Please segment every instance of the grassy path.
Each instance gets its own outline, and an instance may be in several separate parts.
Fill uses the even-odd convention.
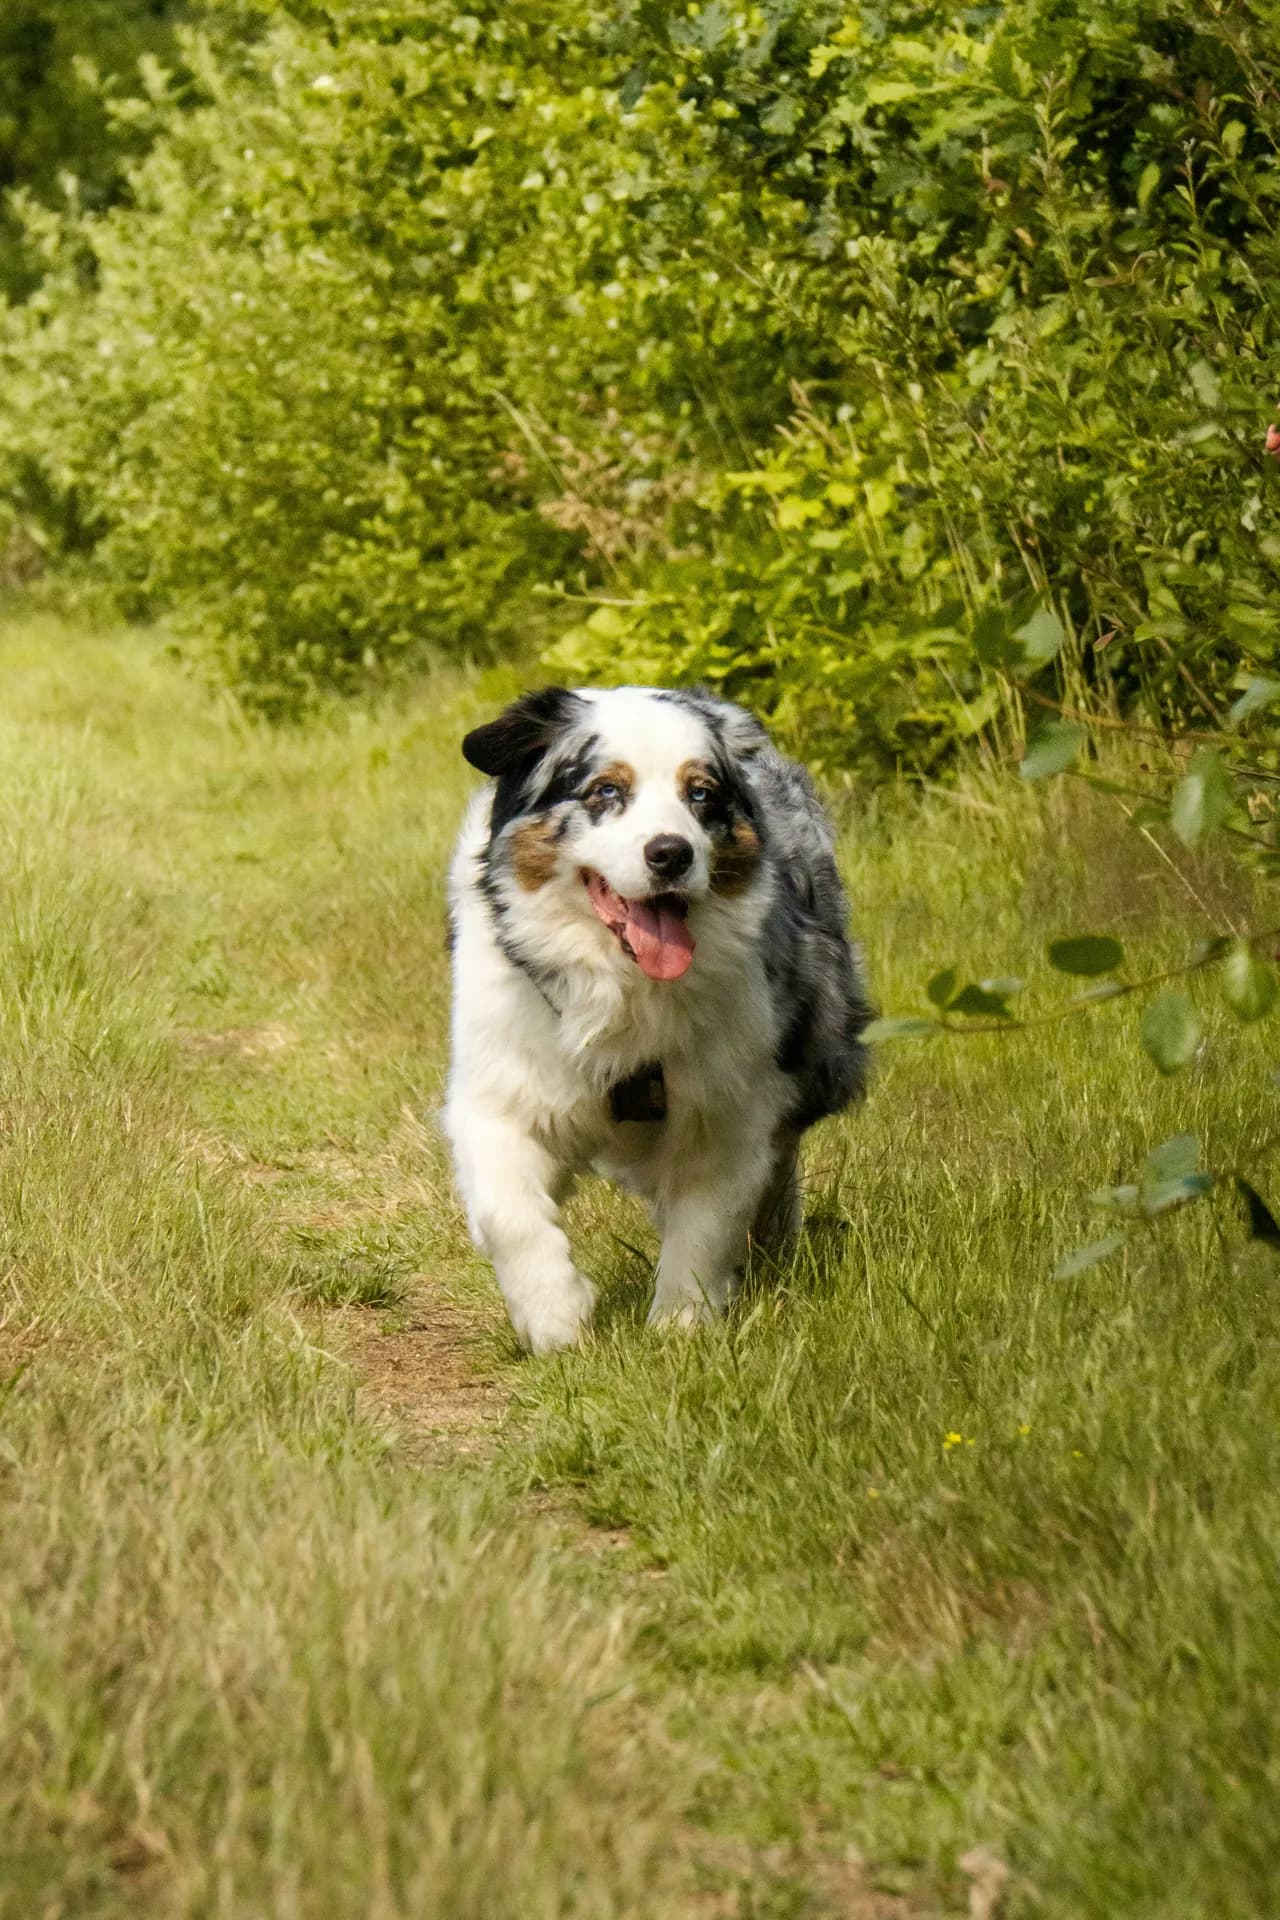
[[[0,827],[6,874],[0,980],[0,1915],[639,1916],[1256,1916],[1276,1904],[1280,1291],[1265,1252],[1225,1253],[1198,1216],[1069,1284],[1048,1279],[1057,1255],[1093,1234],[1083,1192],[1132,1171],[1155,1139],[1190,1128],[1222,1159],[1276,1129],[1263,1052],[1220,1025],[1193,1075],[1156,1086],[1115,1010],[1047,1041],[889,1055],[868,1114],[819,1137],[808,1169],[817,1228],[796,1268],[730,1326],[688,1342],[644,1334],[645,1225],[589,1187],[575,1203],[575,1232],[604,1291],[598,1337],[580,1356],[522,1364],[463,1231],[432,1120],[444,1072],[443,866],[465,784],[455,738],[487,689],[439,684],[400,705],[269,737],[195,692],[145,639],[92,640],[31,623],[0,632]],[[950,798],[865,800],[851,810],[844,850],[881,996],[900,1007],[934,965],[1036,974],[1049,935],[1118,924],[1142,959],[1176,953],[1216,915],[1251,911],[1244,880],[1128,841],[1068,793],[1014,796],[974,778]]]

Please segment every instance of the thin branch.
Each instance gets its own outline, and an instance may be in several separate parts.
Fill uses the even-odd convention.
[[[1015,1017],[967,1022],[950,1021],[945,1014],[932,1023],[938,1030],[959,1035],[1017,1032],[1056,1024],[1094,1006],[1108,1005],[1173,979],[1184,978],[1218,964],[1224,957],[1223,951],[1216,946],[1196,960],[1152,973],[1133,981],[1112,983],[1112,990],[1105,994],[1088,992],[1049,1012],[1020,1019]],[[1254,935],[1239,936],[1250,948],[1255,949],[1280,942],[1279,925]]]
[[[535,583],[532,590],[537,596],[590,605],[633,609],[678,604],[678,596],[652,594],[636,597],[622,597],[593,593],[575,593],[547,583]]]
[[[1210,743],[1236,741],[1241,737],[1238,732],[1191,729],[1173,736],[1155,729],[1137,726],[1124,719],[1086,712],[1050,698],[1027,687],[1022,687],[1023,696],[1037,705],[1085,726],[1120,732],[1133,738],[1146,740],[1169,748],[1174,742],[1187,741]]]

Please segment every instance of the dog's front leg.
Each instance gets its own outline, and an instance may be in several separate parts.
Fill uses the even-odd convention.
[[[749,1231],[774,1173],[774,1155],[767,1136],[736,1141],[733,1151],[723,1151],[708,1161],[696,1154],[674,1171],[660,1206],[662,1241],[654,1297],[649,1316],[650,1323],[675,1322],[689,1326],[713,1318],[726,1308],[747,1252]]]
[[[575,1268],[560,1215],[559,1200],[564,1183],[564,1170],[548,1149],[513,1120],[470,1111],[449,1117],[459,1187],[475,1243],[492,1261],[518,1339],[537,1354],[574,1344],[592,1314],[595,1296],[591,1283]]]

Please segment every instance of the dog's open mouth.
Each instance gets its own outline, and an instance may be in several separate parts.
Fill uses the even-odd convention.
[[[582,877],[597,916],[616,936],[622,948],[651,980],[667,982],[680,978],[692,963],[695,943],[687,924],[688,901],[676,893],[660,893],[641,899],[627,899],[613,891],[598,873],[584,870]]]

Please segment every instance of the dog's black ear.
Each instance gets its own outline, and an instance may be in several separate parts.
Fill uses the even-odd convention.
[[[583,704],[579,696],[564,688],[552,687],[524,694],[493,721],[470,731],[462,741],[462,752],[468,763],[482,773],[495,778],[529,769],[546,753],[556,736],[576,719]]]

